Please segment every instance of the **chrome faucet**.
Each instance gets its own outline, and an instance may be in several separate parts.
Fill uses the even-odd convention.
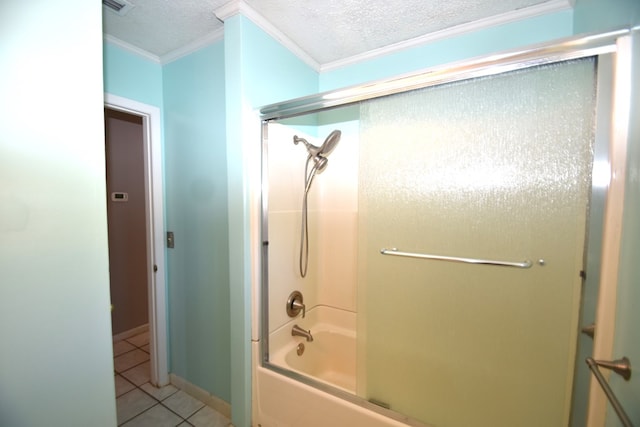
[[[291,334],[293,336],[298,336],[305,337],[307,342],[309,342],[313,341],[313,337],[310,330],[309,331],[305,330],[296,324],[296,325],[293,326]]]

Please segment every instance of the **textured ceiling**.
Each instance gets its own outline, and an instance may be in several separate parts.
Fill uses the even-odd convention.
[[[159,57],[176,50],[223,27],[223,23],[216,18],[213,11],[225,4],[230,0],[126,0],[135,6],[127,12],[125,16],[120,16],[103,6],[103,32],[107,34]]]
[[[459,25],[489,18],[498,15],[558,0],[245,0],[246,4],[267,22],[295,44],[313,60],[320,65],[342,60],[377,49]],[[222,29],[223,24],[214,13],[230,0],[127,0],[135,6],[123,18],[105,9],[103,23],[105,33],[152,54],[161,57]]]

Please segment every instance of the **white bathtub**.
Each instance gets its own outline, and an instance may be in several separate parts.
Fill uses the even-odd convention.
[[[285,369],[290,370],[352,393],[356,392],[356,335],[355,331],[356,313],[324,306],[318,306],[309,310],[304,320],[300,317],[294,319],[275,331],[270,336],[270,362]],[[303,337],[291,337],[291,328],[296,324],[306,330],[310,330],[314,340],[309,342]],[[301,343],[304,347],[302,354],[298,355],[298,347]]]
[[[321,383],[329,384],[344,394],[353,394],[356,387],[356,313],[323,306],[318,306],[308,311],[305,319],[297,317],[269,335],[270,362],[287,370],[312,378]],[[362,405],[294,379],[261,365],[261,355],[260,342],[254,341],[252,345],[253,355],[253,388],[252,427],[325,427],[329,426],[370,427],[401,427],[424,425],[413,422],[405,422],[385,416]],[[311,331],[315,341],[309,343],[302,337],[291,337],[291,329],[294,324]],[[295,353],[298,343],[305,344],[305,351],[300,357]]]

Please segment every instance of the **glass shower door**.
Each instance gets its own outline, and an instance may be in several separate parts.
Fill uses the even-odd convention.
[[[422,422],[439,427],[484,426],[559,427],[568,425],[578,322],[594,133],[595,89],[595,59],[587,58],[438,86],[363,102],[361,109],[361,136],[359,197],[358,310],[358,394]],[[503,261],[516,263],[531,262],[530,268],[465,263],[381,254],[384,248],[409,253]]]

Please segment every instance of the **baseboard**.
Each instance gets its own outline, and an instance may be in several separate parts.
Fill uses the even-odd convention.
[[[137,335],[148,331],[149,329],[149,324],[147,323],[148,324],[141,325],[132,329],[123,332],[113,336],[112,338],[114,343],[115,342],[120,341]]]
[[[204,403],[231,420],[231,405],[225,401],[211,394],[205,390],[199,387],[176,375],[171,373],[169,375],[171,384],[188,394]]]

